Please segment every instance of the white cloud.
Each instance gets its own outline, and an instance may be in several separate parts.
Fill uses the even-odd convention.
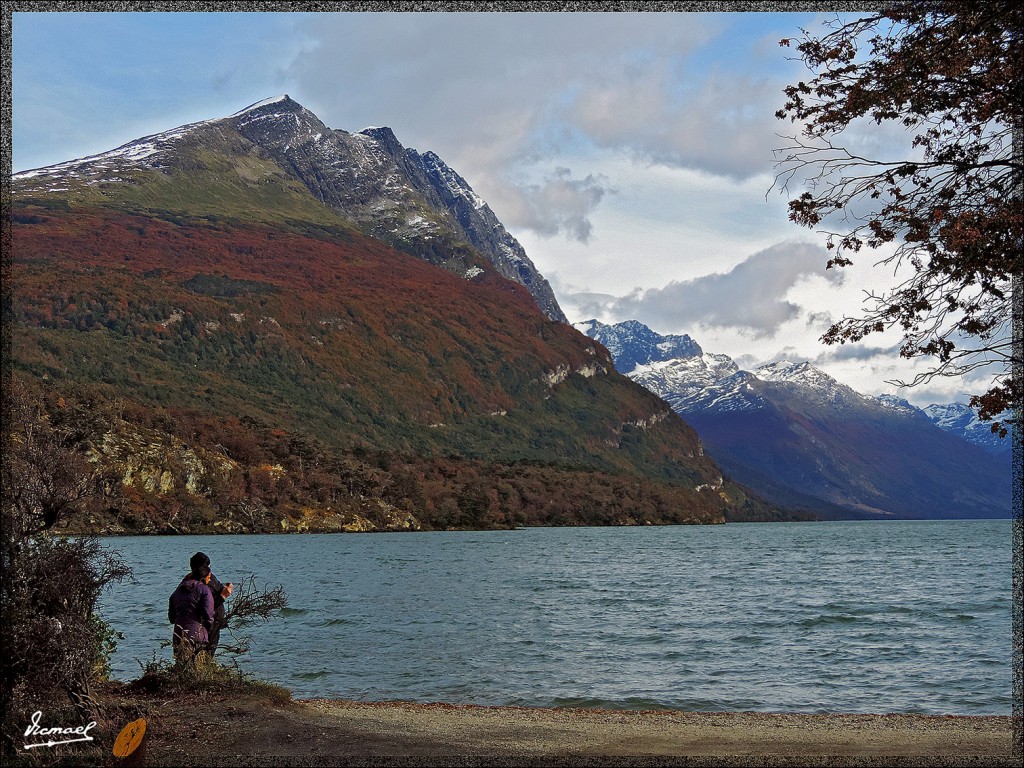
[[[725,273],[712,273],[692,280],[670,283],[664,287],[637,291],[617,299],[610,309],[621,318],[633,318],[657,328],[700,325],[706,327],[731,327],[742,331],[755,338],[774,337],[783,324],[799,317],[804,308],[787,298],[789,291],[803,276],[823,273],[828,283],[841,284],[843,275],[835,271],[825,272],[826,252],[819,247],[805,243],[790,242],[775,245],[752,255]]]
[[[774,163],[773,150],[779,142],[774,111],[778,106],[781,84],[762,77],[713,72],[687,80],[685,74],[676,72],[665,61],[657,61],[644,70],[625,71],[615,80],[585,91],[567,108],[565,118],[599,146],[628,149],[641,159],[676,167],[703,170],[739,180],[770,171]]]
[[[503,195],[492,203],[492,208],[496,205],[503,211],[502,220],[507,227],[530,229],[543,237],[551,237],[561,233],[573,240],[585,244],[589,242],[593,227],[590,217],[606,194],[611,191],[605,184],[607,180],[599,175],[591,174],[582,179],[573,179],[571,169],[558,167],[538,183],[505,187]]]
[[[587,163],[571,165],[575,179],[557,175],[533,184],[523,178],[522,167],[546,158],[565,168],[564,156],[582,147],[605,148],[641,160],[703,170],[740,179],[771,169],[774,117],[784,83],[687,65],[688,58],[719,44],[734,15],[661,13],[485,14],[443,13],[415,14],[370,13],[317,16],[303,28],[310,41],[286,70],[303,102],[331,126],[353,131],[367,124],[391,126],[404,145],[437,152],[482,195],[509,228],[528,228],[545,237],[556,234],[586,242],[594,230],[593,216],[606,190]]]

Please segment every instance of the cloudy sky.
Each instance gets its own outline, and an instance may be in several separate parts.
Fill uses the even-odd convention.
[[[832,321],[858,312],[865,292],[891,284],[894,275],[868,255],[851,269],[826,271],[822,236],[787,221],[786,195],[773,188],[775,155],[795,128],[773,117],[784,101],[782,88],[807,75],[779,41],[834,18],[834,14],[778,13],[505,14],[473,13],[15,13],[13,27],[12,169],[20,171],[91,154],[185,123],[228,115],[266,97],[287,93],[332,127],[352,131],[371,125],[390,125],[404,145],[436,152],[461,174],[489,204],[553,286],[570,321],[639,319],[661,333],[689,333],[708,351],[729,354],[747,369],[778,359],[808,360],[864,393],[896,392],[918,404],[963,400],[975,384],[945,379],[914,389],[898,389],[885,380],[912,378],[916,368],[896,356],[897,337],[873,336],[856,346],[826,347],[818,339]],[[851,137],[863,151],[891,152],[905,137],[870,130]]]

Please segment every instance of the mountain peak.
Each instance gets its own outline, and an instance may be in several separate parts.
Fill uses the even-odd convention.
[[[917,415],[921,410],[912,405],[906,399],[893,395],[887,394],[883,394],[876,397],[876,400],[886,407],[894,411],[907,414]]]
[[[314,113],[284,94],[280,96],[263,100],[249,106],[226,119],[244,136],[258,145],[276,145],[288,150],[300,141],[319,138],[331,132]]]
[[[638,366],[650,363],[680,358],[692,358],[699,357],[704,353],[701,348],[689,335],[663,335],[655,332],[638,320],[627,320],[611,326],[593,319],[574,325],[578,330],[604,345],[612,355],[618,370],[623,373],[628,373]]]
[[[229,117],[237,117],[252,111],[255,111],[271,105],[278,105],[285,108],[290,108],[297,107],[302,109],[301,105],[294,101],[286,93],[278,96],[265,99],[250,105],[239,111]]]
[[[397,155],[405,149],[391,128],[386,126],[380,127],[368,127],[359,132],[360,135],[368,136],[376,141],[380,144],[393,156]]]
[[[806,361],[796,362],[789,360],[780,360],[760,366],[754,372],[761,380],[777,382],[787,382],[816,386],[837,383],[831,376],[816,368]]]
[[[811,366],[806,361],[800,362],[795,362],[788,359],[784,359],[761,365],[757,370],[763,373],[762,378],[777,376],[781,377],[807,371]]]
[[[755,368],[754,374],[763,381],[786,385],[793,385],[802,389],[816,399],[842,407],[861,407],[867,403],[878,405],[878,400],[861,394],[805,361],[797,362],[781,360]]]
[[[284,93],[252,103],[231,115],[193,123],[136,140],[104,153],[14,175],[18,191],[27,195],[72,194],[96,200],[125,199],[138,208],[140,195],[150,205],[152,200],[170,195],[158,209],[197,206],[195,184],[218,188],[211,199],[231,212],[250,211],[292,218],[294,208],[321,219],[320,205],[385,243],[463,276],[488,261],[500,276],[524,286],[539,307],[551,320],[568,323],[550,287],[522,248],[468,183],[433,152],[420,153],[402,146],[391,127],[369,127],[357,133],[328,128],[314,113]],[[279,207],[283,199],[293,208],[284,214]]]

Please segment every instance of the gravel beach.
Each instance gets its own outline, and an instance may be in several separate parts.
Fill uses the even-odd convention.
[[[384,703],[314,700],[272,705],[266,702],[224,699],[188,713],[166,712],[152,717],[152,737],[148,753],[150,765],[283,765],[518,766],[535,765],[594,766],[899,765],[1020,765],[1020,755],[1014,755],[1011,717],[961,716],[719,713],[459,706],[442,704]]]

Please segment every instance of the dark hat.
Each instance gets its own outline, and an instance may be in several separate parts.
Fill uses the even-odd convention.
[[[197,573],[200,568],[209,566],[211,561],[209,557],[204,552],[197,552],[191,557],[189,562],[191,570]]]
[[[190,576],[198,580],[205,580],[208,575],[210,575],[210,567],[202,565],[193,566]]]

